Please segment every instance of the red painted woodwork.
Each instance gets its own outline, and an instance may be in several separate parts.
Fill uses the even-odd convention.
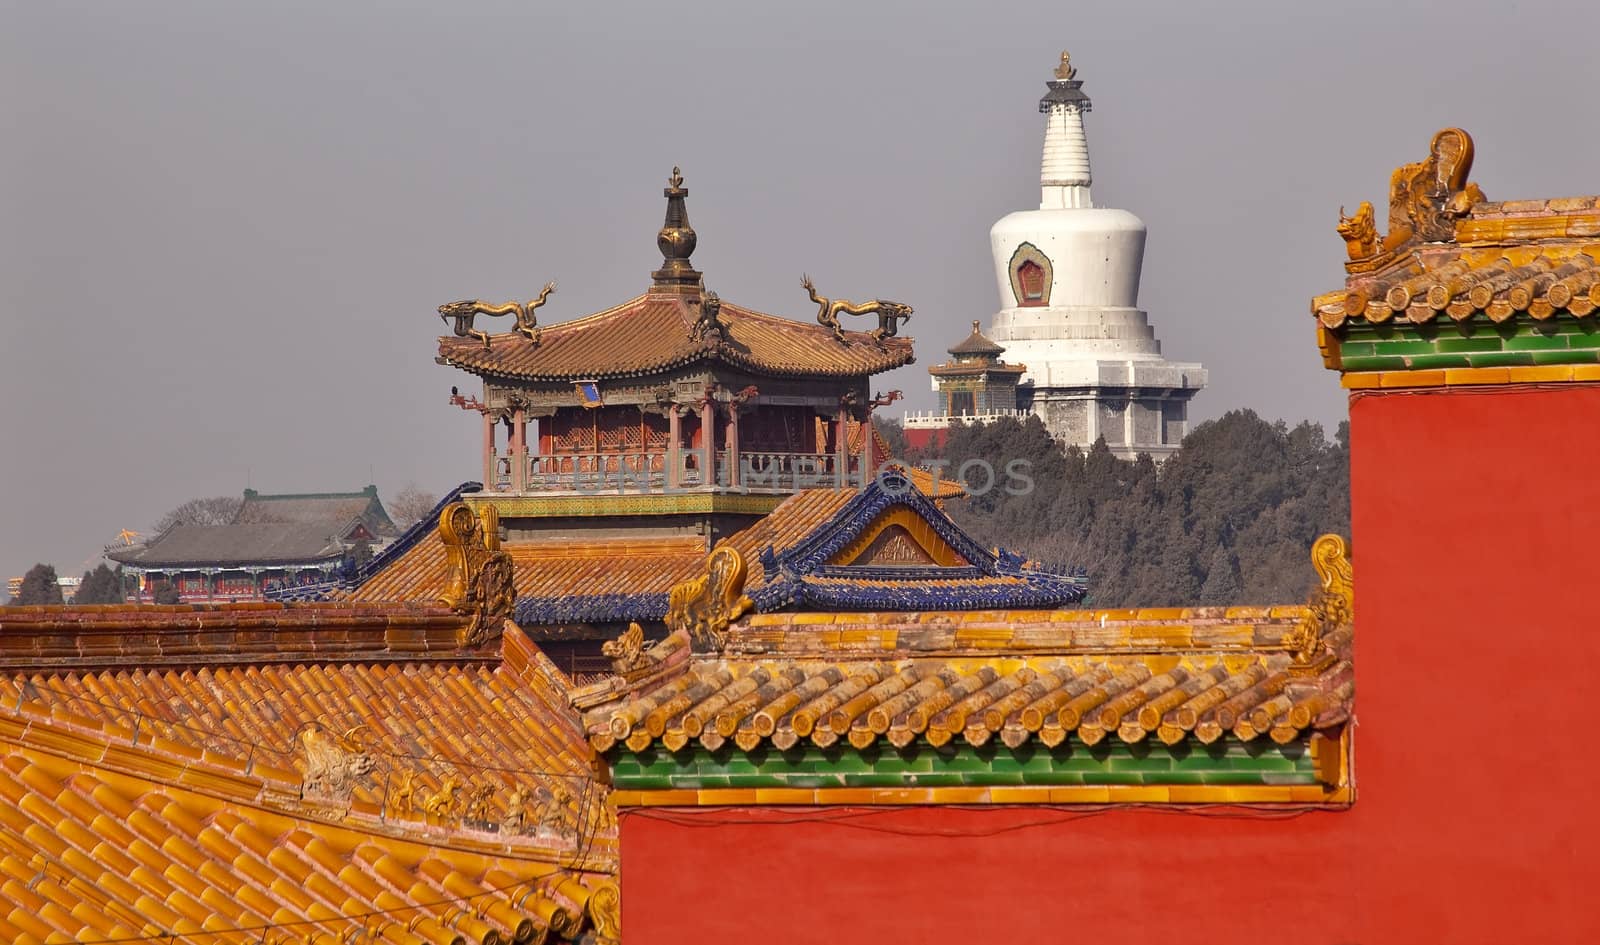
[[[1039,264],[1031,260],[1026,260],[1017,268],[1017,277],[1022,289],[1022,296],[1019,300],[1019,306],[1028,307],[1044,305],[1044,270]]]
[[[1593,464],[1600,456],[1600,388],[1569,385],[1558,388],[1390,392],[1354,397],[1351,406],[1353,534],[1357,622],[1356,804],[1352,810],[1280,814],[1232,807],[1208,811],[975,808],[631,810],[621,816],[623,924],[629,939],[661,945],[730,941],[868,943],[990,939],[1024,943],[1306,942],[1314,944],[1600,942],[1600,911],[1592,885],[1600,874],[1600,821],[1589,807],[1600,781],[1600,758],[1584,728],[1600,652],[1600,605],[1590,576],[1600,525]]]

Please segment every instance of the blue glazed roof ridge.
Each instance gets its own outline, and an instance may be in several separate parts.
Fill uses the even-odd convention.
[[[1003,610],[1021,608],[1050,608],[1080,602],[1085,592],[1081,586],[1062,581],[1043,584],[1028,582],[1023,585],[985,585],[982,581],[964,582],[955,586],[908,582],[902,587],[865,586],[861,587],[840,587],[836,584],[825,585],[801,579],[793,588],[784,605],[801,603],[821,609],[836,610],[860,609],[870,611]]]
[[[659,592],[646,592],[633,594],[617,593],[581,596],[575,595],[520,597],[515,604],[513,618],[518,624],[529,625],[570,622],[613,622],[647,620],[660,620],[666,616],[670,595]]]
[[[801,573],[808,573],[825,561],[859,534],[861,527],[884,510],[895,505],[903,505],[927,521],[936,534],[973,565],[993,575],[999,563],[994,553],[982,546],[957,525],[906,477],[897,473],[885,473],[876,478],[847,502],[827,521],[777,556],[778,561]],[[890,479],[896,483],[893,491],[885,486]]]
[[[358,587],[395,560],[409,551],[424,538],[437,529],[440,516],[445,507],[459,500],[463,494],[482,491],[482,482],[468,481],[460,484],[440,499],[430,511],[406,529],[402,534],[359,569],[351,586]]]

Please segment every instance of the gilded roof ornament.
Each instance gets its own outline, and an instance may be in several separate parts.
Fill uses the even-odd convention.
[[[1348,271],[1372,271],[1394,257],[1397,251],[1414,243],[1448,242],[1454,240],[1457,221],[1467,216],[1485,197],[1478,185],[1467,180],[1473,162],[1474,146],[1471,136],[1461,128],[1445,128],[1433,134],[1426,159],[1398,166],[1391,174],[1387,235],[1378,236],[1369,206],[1364,202],[1353,217],[1340,216],[1338,232],[1345,239],[1349,256]]]
[[[1348,258],[1352,260],[1369,258],[1377,253],[1379,244],[1375,224],[1374,208],[1369,201],[1362,201],[1359,206],[1355,215],[1350,217],[1345,216],[1343,207],[1340,208],[1340,216],[1337,231],[1346,241]]]
[[[669,596],[669,609],[664,621],[669,631],[687,630],[693,648],[698,651],[719,650],[731,623],[753,607],[751,599],[743,594],[748,566],[739,551],[729,545],[721,545],[710,552],[702,575],[671,588]]]
[[[1076,68],[1071,65],[1069,52],[1064,50],[1060,55],[1060,61],[1054,72],[1055,77],[1059,80],[1065,81],[1074,79],[1076,74]]]
[[[703,277],[692,266],[689,260],[697,244],[697,235],[689,223],[685,202],[687,194],[680,168],[675,165],[663,193],[668,202],[664,223],[657,236],[657,245],[663,256],[662,268],[652,274],[654,291],[685,295],[697,293]]]
[[[515,315],[515,325],[513,330],[536,344],[540,341],[540,331],[534,315],[535,310],[545,304],[548,298],[556,289],[557,283],[553,280],[546,284],[537,298],[524,302],[512,301],[497,305],[480,300],[468,300],[446,303],[437,308],[442,320],[454,319],[453,333],[458,337],[474,337],[480,339],[485,347],[490,347],[490,338],[487,333],[474,327],[474,319],[476,315],[494,316]]]
[[[637,678],[646,674],[656,666],[657,660],[644,649],[645,639],[642,627],[636,622],[630,622],[627,630],[620,636],[602,644],[602,655],[611,660],[614,673],[627,679]]]
[[[1323,672],[1337,658],[1323,640],[1328,634],[1353,621],[1353,572],[1346,542],[1340,535],[1330,533],[1322,535],[1313,544],[1311,551],[1312,564],[1320,579],[1320,588],[1308,599],[1306,614],[1294,628],[1284,635],[1284,642],[1292,652],[1291,674],[1299,676],[1314,676]]]
[[[344,803],[350,801],[356,782],[372,772],[376,765],[375,759],[362,748],[358,735],[366,726],[358,726],[340,735],[329,730],[317,723],[309,723],[299,734],[297,739],[304,761],[302,797]]]
[[[454,502],[441,512],[438,532],[441,542],[445,545],[449,570],[446,585],[438,599],[458,613],[470,616],[471,620],[458,641],[461,645],[478,645],[499,634],[515,605],[514,568],[510,555],[499,547],[498,511],[491,505],[485,505],[476,516],[465,503]]]
[[[911,319],[913,307],[903,303],[877,299],[861,303],[840,299],[830,299],[819,295],[808,275],[803,275],[802,287],[806,289],[810,300],[819,305],[818,323],[833,330],[836,340],[844,342],[844,331],[838,317],[840,314],[853,315],[877,314],[880,326],[869,333],[874,340],[897,336],[900,321]]]

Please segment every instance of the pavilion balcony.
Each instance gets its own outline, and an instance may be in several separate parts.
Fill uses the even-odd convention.
[[[940,411],[906,412],[903,419],[903,429],[941,429],[960,423],[985,423],[1008,418],[1024,420],[1031,415],[1031,411],[1012,409],[996,409],[990,410],[951,414]]]
[[[495,463],[494,491],[505,493],[538,493],[618,494],[693,491],[784,494],[806,489],[860,485],[861,456],[830,453],[755,451],[718,451],[710,464],[703,449],[686,449],[673,453],[666,451],[631,451],[600,453],[564,453],[526,457],[524,475],[518,483],[514,457],[500,455]]]

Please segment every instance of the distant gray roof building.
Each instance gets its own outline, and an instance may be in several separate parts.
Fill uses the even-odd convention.
[[[258,565],[316,563],[341,556],[352,546],[323,526],[314,524],[233,524],[220,526],[176,525],[144,547],[111,552],[109,557],[125,564],[136,564],[147,570],[156,567],[195,567],[226,568],[237,565]]]
[[[172,527],[144,545],[114,550],[107,555],[139,579],[137,597],[163,584],[176,587],[184,599],[234,599],[259,597],[263,589],[328,580],[362,542],[381,544],[399,533],[380,501],[375,485],[356,492],[269,495],[248,489],[232,523],[224,525],[181,525]]]
[[[396,536],[398,530],[383,508],[374,485],[369,485],[360,492],[264,495],[252,489],[245,489],[243,503],[232,524],[299,524],[331,527],[347,524],[359,518],[375,538]]]

